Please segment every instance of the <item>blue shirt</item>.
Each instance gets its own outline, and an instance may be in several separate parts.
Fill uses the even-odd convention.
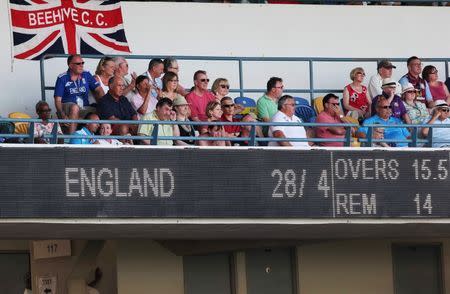
[[[383,119],[377,115],[372,116],[372,117],[365,119],[362,126],[358,129],[358,132],[364,132],[367,137],[368,127],[363,126],[369,124],[382,124],[389,125],[404,124],[400,119],[390,116],[388,120]],[[409,131],[403,127],[392,128],[387,126],[384,130],[384,138],[387,139],[399,140],[403,140],[407,139],[410,135]],[[402,147],[408,146],[408,143],[395,143],[395,146]]]
[[[96,80],[93,77],[89,72],[85,71],[82,72],[81,77],[74,81],[71,81],[70,72],[68,71],[59,75],[56,81],[54,95],[56,97],[62,97],[62,103],[69,103],[67,102],[77,103],[77,98],[81,98],[83,101],[83,106],[89,106],[89,101],[88,97],[89,91],[94,91],[101,84]]]
[[[432,134],[433,138],[433,141],[437,141],[441,140],[450,141],[450,129],[445,127],[443,128],[433,128]],[[441,147],[449,147],[450,143],[440,142],[433,143],[433,146],[431,146],[436,148]],[[446,118],[446,119],[442,121],[438,119],[435,120],[434,125],[446,124],[450,124],[450,118]],[[431,118],[431,116],[430,116],[422,122],[425,124],[428,124],[428,122]]]
[[[91,138],[71,138],[69,142],[69,144],[93,144],[95,141],[95,139]],[[84,136],[89,135],[94,135],[85,127],[83,127],[83,128],[73,133],[72,135],[80,135]]]
[[[108,120],[112,116],[118,119],[123,120],[133,120],[133,118],[137,113],[133,108],[131,104],[125,96],[121,96],[118,101],[114,100],[110,93],[107,93],[100,101],[97,107],[97,111],[99,116],[102,120]]]

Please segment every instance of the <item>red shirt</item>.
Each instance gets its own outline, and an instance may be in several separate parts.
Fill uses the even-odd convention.
[[[237,125],[226,125],[225,124],[224,129],[227,133],[232,134],[240,133],[241,131],[241,126]],[[232,121],[226,120],[228,119],[224,116],[226,115],[222,115],[221,120],[223,122],[240,122],[240,120],[233,118]]]
[[[346,86],[346,88],[349,93],[349,105],[357,109],[362,109],[360,110],[368,111],[368,102],[366,94],[367,94],[367,88],[368,87],[362,86],[362,92],[358,92],[353,89],[350,84]],[[346,110],[347,114],[348,110]]]
[[[197,117],[202,121],[207,121],[208,118],[206,114],[206,108],[207,104],[211,101],[213,101],[216,99],[214,95],[210,92],[209,91],[205,92],[202,96],[199,96],[193,91],[186,95],[186,99],[189,104],[191,111],[191,118],[193,118]]]
[[[322,111],[317,117],[315,122],[318,123],[342,123],[340,119],[336,116],[332,116],[325,111]],[[337,135],[332,133],[327,129],[330,127],[316,127],[316,137],[319,138],[325,138],[329,139],[334,138],[343,138],[346,136],[342,135]],[[319,145],[321,146],[338,147],[342,147],[344,144],[344,142],[320,142]]]

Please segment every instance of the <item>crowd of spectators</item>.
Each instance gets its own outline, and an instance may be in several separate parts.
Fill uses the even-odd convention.
[[[54,94],[56,114],[59,119],[85,119],[91,121],[83,125],[73,123],[55,124],[49,122],[52,110],[44,100],[37,103],[36,112],[42,123],[36,123],[34,129],[35,143],[51,143],[45,136],[53,133],[77,135],[68,142],[74,144],[107,144],[111,145],[138,144],[146,145],[156,143],[142,137],[153,136],[157,132],[158,137],[181,137],[175,141],[169,138],[158,139],[157,145],[242,146],[248,145],[247,138],[251,135],[252,125],[238,125],[242,122],[269,122],[282,124],[254,128],[259,144],[273,146],[310,146],[314,145],[340,147],[344,145],[344,138],[348,130],[339,124],[352,123],[361,126],[349,128],[353,138],[365,139],[370,137],[388,142],[377,142],[377,146],[390,147],[408,146],[407,140],[411,138],[411,132],[416,130],[404,126],[394,127],[367,127],[367,125],[444,124],[450,123],[449,114],[450,95],[446,83],[439,81],[437,68],[429,65],[422,69],[421,59],[413,55],[407,61],[408,72],[398,81],[392,79],[392,72],[397,67],[388,60],[381,60],[377,67],[377,73],[369,79],[368,85],[364,85],[366,75],[363,68],[357,67],[350,71],[350,83],[344,87],[342,100],[332,92],[317,100],[323,110],[316,114],[315,123],[335,124],[331,126],[304,127],[298,123],[306,122],[297,111],[296,98],[283,94],[283,78],[273,76],[267,81],[266,92],[259,98],[253,111],[243,112],[245,106],[236,104],[229,94],[230,84],[226,78],[217,78],[209,88],[210,80],[206,71],[198,69],[193,76],[193,86],[189,91],[178,82],[179,65],[176,59],[150,59],[147,71],[138,76],[129,72],[127,60],[122,57],[104,57],[99,62],[94,75],[84,69],[84,61],[81,55],[70,55],[67,60],[68,70],[57,77]],[[450,128],[440,128],[431,134],[435,140],[450,140]],[[97,120],[117,120],[136,121],[136,123],[99,124]],[[418,135],[425,138],[429,135],[429,127],[418,130]],[[185,123],[190,121],[211,122],[196,126]],[[127,139],[108,139],[110,135],[127,136]],[[101,139],[86,138],[86,135],[101,135]],[[176,121],[180,124],[164,124],[163,121]],[[313,142],[310,138],[326,139],[321,142]],[[161,121],[158,127],[147,121]],[[236,125],[220,125],[220,122],[232,122]],[[264,141],[263,137],[276,138],[271,142]],[[447,146],[447,143],[435,143],[436,147]]]

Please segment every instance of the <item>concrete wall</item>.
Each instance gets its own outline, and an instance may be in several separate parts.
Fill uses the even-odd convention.
[[[117,266],[118,294],[139,293],[151,293],[180,294],[184,294],[182,257],[174,254],[170,252],[154,241],[148,240],[120,240],[117,246]]]
[[[300,289],[300,293],[334,293],[338,294],[342,293],[349,294],[355,293],[376,294],[380,293],[389,294],[393,294],[393,275],[392,271],[391,246],[389,241],[381,240],[379,241],[341,241],[310,245],[305,245],[298,248],[299,283]]]
[[[446,8],[432,7],[342,6],[221,4],[189,3],[127,2],[122,4],[125,29],[133,54],[143,54],[229,56],[244,56],[365,57],[407,57],[414,55],[425,57],[448,57],[450,43],[444,41],[450,22],[450,10]],[[39,67],[37,62],[17,60],[11,63],[11,40],[7,1],[0,1],[0,42],[4,44],[0,59],[0,84],[2,91],[2,102],[0,106],[0,116],[13,111],[21,111],[34,115],[34,105],[40,98],[40,88]],[[274,75],[283,76],[287,88],[303,88],[309,85],[306,63],[253,63],[245,65],[245,88],[263,88],[268,78]],[[195,69],[204,68],[210,73],[210,78],[227,77],[234,88],[238,87],[237,63],[205,62],[182,62],[180,80],[187,87],[191,86],[192,75]],[[349,63],[330,66],[325,64],[317,70],[317,79],[322,81],[320,87],[343,88],[348,81],[348,72],[358,64]],[[46,69],[47,85],[53,85],[57,75],[67,69],[64,60],[49,61]],[[147,61],[131,62],[131,70],[141,73],[146,69]],[[375,63],[364,64],[369,75],[375,72]],[[394,74],[395,78],[402,76],[405,66],[401,65]],[[88,61],[85,67],[93,72],[96,61]],[[418,26],[408,30],[412,19]],[[426,26],[415,20],[426,20]],[[52,93],[48,92],[47,97],[52,101]],[[421,36],[426,36],[426,41],[420,41]],[[441,73],[444,65],[438,65]],[[256,92],[252,98],[260,96]]]
[[[442,258],[444,293],[450,294],[450,239],[434,239],[430,240],[414,239],[400,240],[355,240],[326,242],[318,244],[303,245],[298,247],[299,284],[300,294],[312,293],[319,294],[333,293],[340,294],[357,294],[361,293],[370,294],[390,294],[394,294],[393,267],[391,249],[392,243],[425,244],[442,243]]]

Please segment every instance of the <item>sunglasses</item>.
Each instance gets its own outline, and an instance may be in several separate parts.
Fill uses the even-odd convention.
[[[229,89],[231,87],[228,85],[220,85],[221,88],[224,88]]]
[[[76,62],[72,63],[72,64],[80,66],[78,65],[84,65],[85,62],[84,61],[82,62],[78,62],[74,63]]]
[[[362,72],[358,72],[355,74],[360,74],[364,76],[366,75],[366,74]]]
[[[390,106],[379,106],[379,108],[384,109],[389,109],[393,108],[389,105]]]
[[[222,107],[229,108],[230,108],[235,106],[235,104],[225,104],[223,105],[222,106]]]
[[[200,79],[201,82],[208,82],[211,80],[208,78],[204,79]]]
[[[448,108],[439,108],[439,111],[446,112],[450,112],[450,109]]]
[[[42,109],[38,111],[41,113],[49,113],[53,110],[49,109]]]
[[[339,106],[341,104],[337,103],[329,103],[335,106]]]

